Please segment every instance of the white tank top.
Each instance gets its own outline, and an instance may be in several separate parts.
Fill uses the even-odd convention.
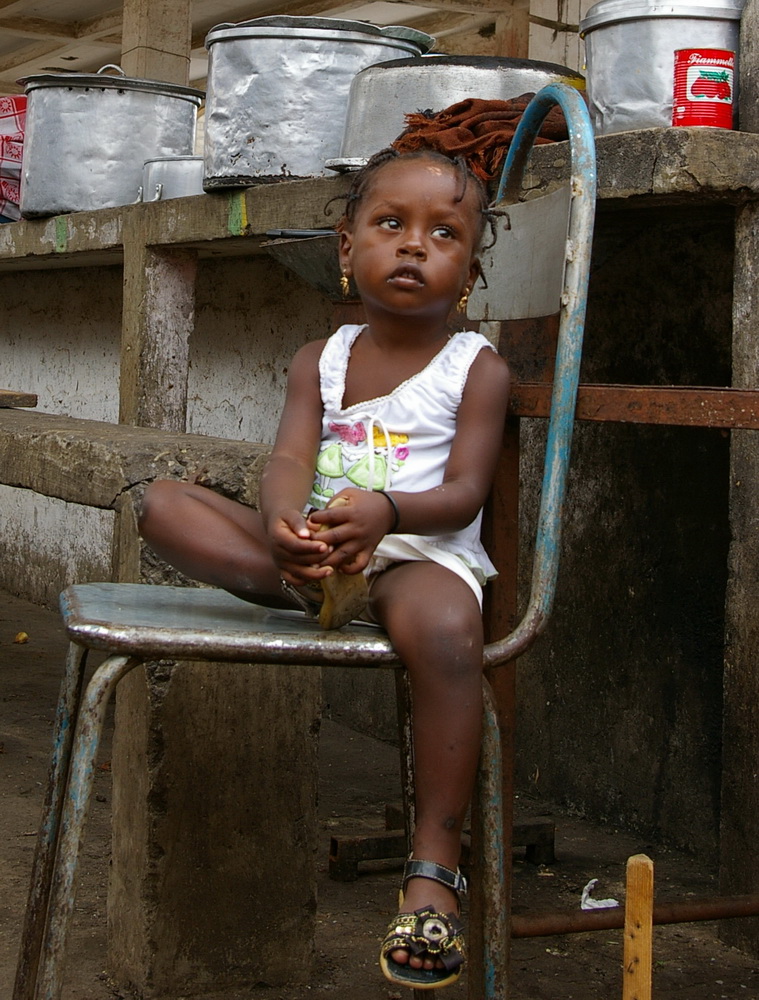
[[[321,441],[310,507],[324,508],[333,495],[348,487],[419,492],[441,485],[456,427],[456,418],[470,366],[481,349],[494,349],[487,339],[478,333],[466,331],[455,334],[424,369],[398,386],[390,394],[342,408],[350,349],[364,326],[343,325],[327,340],[319,361],[320,386],[323,408]],[[470,574],[460,572],[462,562],[474,576],[479,587],[497,572],[481,545],[480,536],[482,510],[470,524],[457,532],[434,535],[387,535],[376,549],[376,556],[389,559],[428,559],[448,565],[471,584]]]

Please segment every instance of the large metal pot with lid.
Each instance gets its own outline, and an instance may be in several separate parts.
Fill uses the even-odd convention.
[[[345,122],[350,84],[357,72],[372,64],[428,51],[435,39],[419,31],[403,26],[378,27],[364,22],[322,17],[282,16],[259,18],[237,24],[223,24],[211,29],[205,42],[209,52],[208,91],[205,121],[205,189],[245,186],[262,181],[327,174],[324,161],[339,155]]]
[[[580,23],[580,31],[585,43],[590,116],[596,133],[601,134],[672,125],[677,52],[685,50],[734,54],[730,78],[732,113],[737,110],[739,32],[744,0],[670,0],[666,3],[649,0],[601,0],[590,8]]]
[[[202,91],[168,83],[127,77],[119,67],[107,66],[93,74],[43,74],[22,79],[28,99],[20,201],[21,214],[27,218],[119,206],[134,202],[142,179],[143,163],[153,157],[191,155],[194,151],[197,111],[203,97]],[[117,75],[110,75],[104,71],[113,69]]]

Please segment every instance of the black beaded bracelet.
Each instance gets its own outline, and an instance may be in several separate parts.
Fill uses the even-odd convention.
[[[377,490],[377,492],[384,496],[390,503],[394,513],[394,521],[390,529],[387,533],[390,534],[394,533],[398,528],[400,521],[400,512],[397,503],[391,494],[383,490]]]

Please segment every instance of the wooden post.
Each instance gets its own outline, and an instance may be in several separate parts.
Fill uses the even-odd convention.
[[[145,246],[139,234],[134,240],[125,240],[123,323],[119,422],[185,433],[186,427],[187,384],[189,357],[189,339],[194,323],[194,304],[197,257],[195,251]]]
[[[495,55],[501,57],[528,58],[529,52],[529,19],[530,7],[529,0],[514,0],[507,10],[497,15],[496,20],[496,41]]]
[[[122,67],[127,75],[131,77],[156,80],[186,86],[189,82],[191,31],[191,0],[123,0]]]
[[[627,865],[623,975],[623,1000],[651,1000],[652,990],[653,877],[653,862],[644,854],[629,857]]]

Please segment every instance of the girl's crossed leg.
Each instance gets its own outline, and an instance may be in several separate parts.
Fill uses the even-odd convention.
[[[219,587],[244,599],[270,607],[288,608],[293,606],[281,593],[279,572],[271,556],[269,543],[260,513],[243,504],[222,496],[203,486],[182,481],[157,480],[146,490],[139,525],[140,534],[156,554],[191,579]]]

